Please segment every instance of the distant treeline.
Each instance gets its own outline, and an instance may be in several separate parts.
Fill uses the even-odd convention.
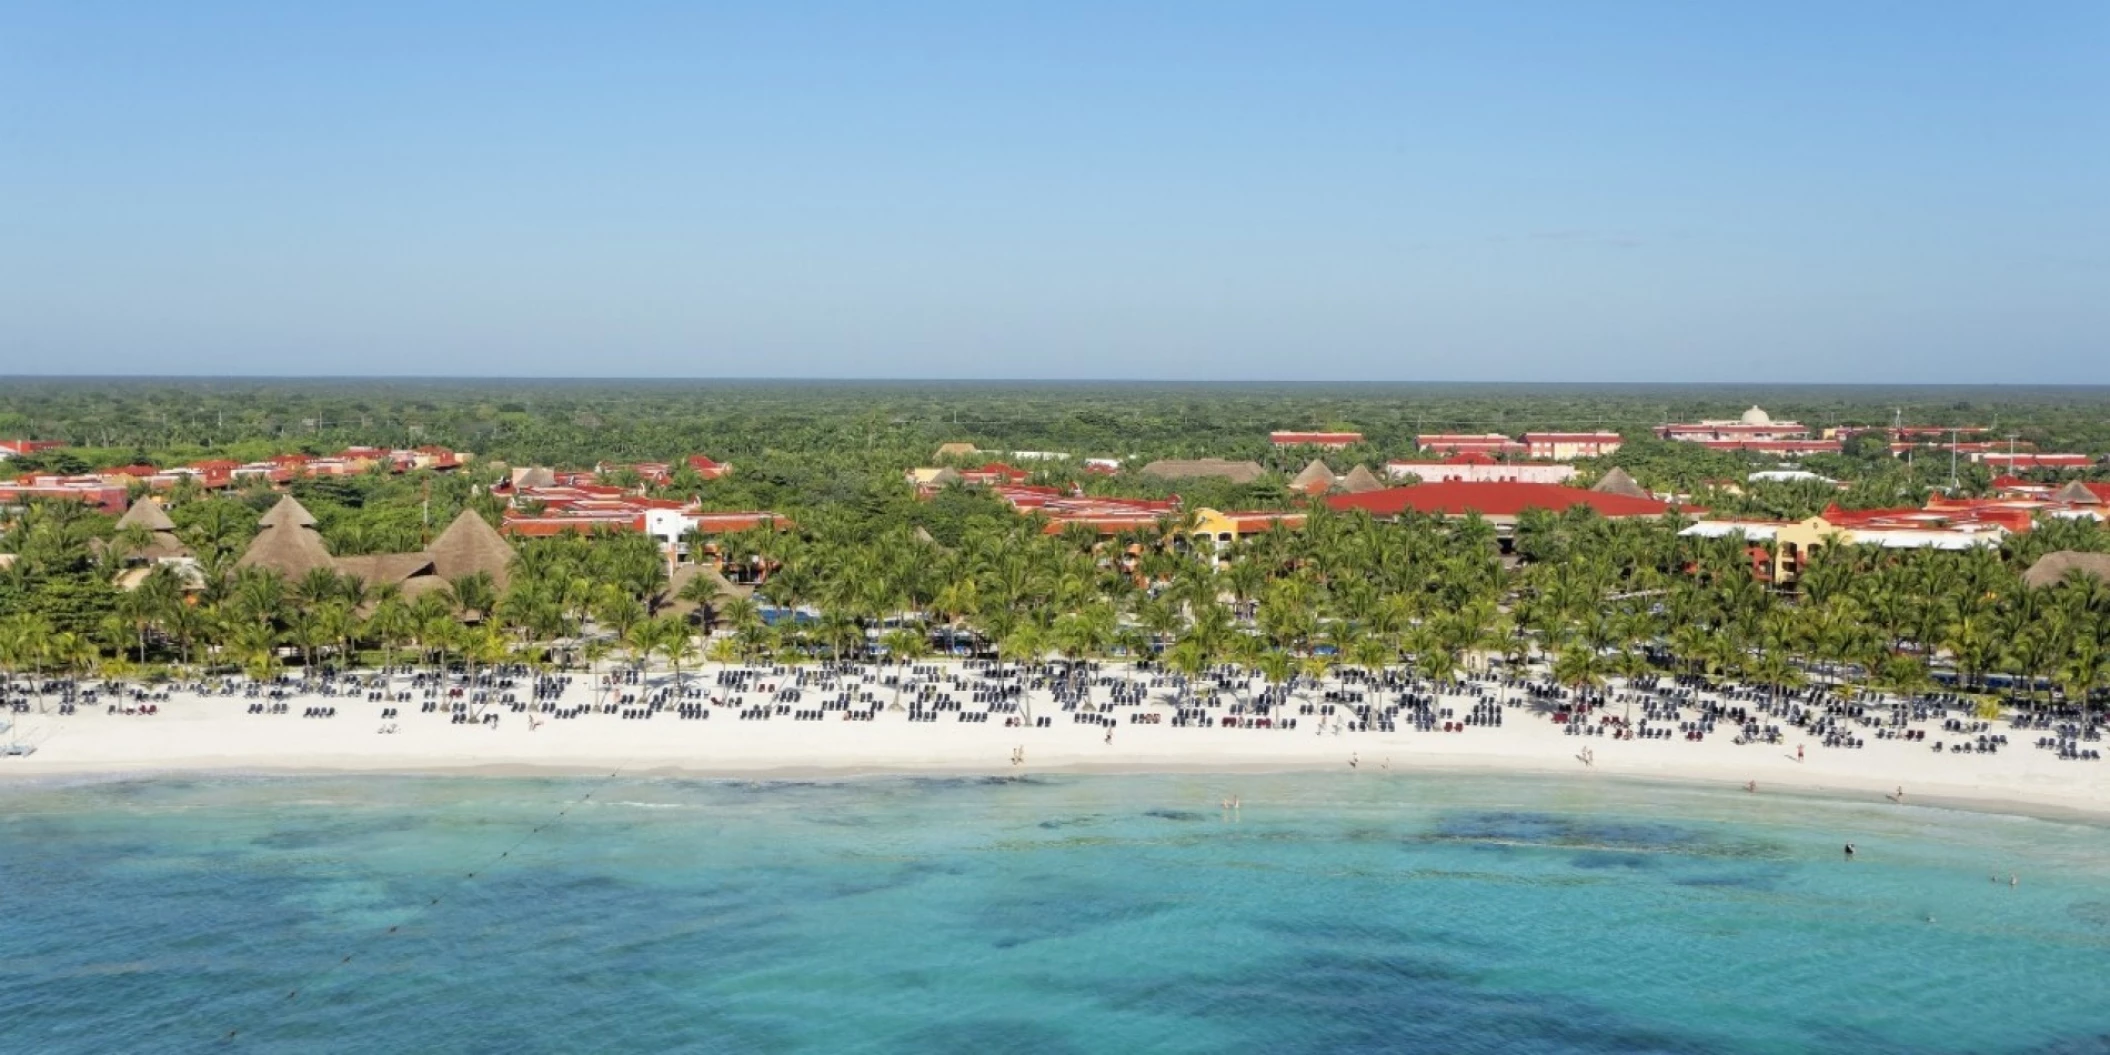
[[[1251,458],[1293,474],[1298,456],[1268,447],[1270,430],[1346,428],[1365,433],[1366,445],[1331,458],[1347,464],[1410,455],[1418,432],[1520,432],[1536,429],[1608,429],[1638,438],[1662,422],[1734,416],[1751,404],[1818,428],[1842,424],[1977,425],[2048,450],[2110,452],[2110,388],[1710,385],[1267,384],[673,381],[391,380],[14,379],[0,386],[0,438],[62,439],[77,448],[66,456],[92,468],[143,460],[161,465],[206,457],[252,458],[290,450],[322,453],[353,445],[398,447],[438,444],[513,463],[581,467],[605,460],[664,460],[695,452],[753,465],[788,456],[827,455],[848,467],[926,463],[939,443],[964,440],[993,451],[1029,450],[1138,459],[1191,456]],[[1724,472],[1746,463],[1733,458],[1719,466]]]

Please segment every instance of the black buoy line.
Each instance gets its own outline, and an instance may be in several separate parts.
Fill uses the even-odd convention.
[[[532,828],[495,857],[487,859],[484,864],[462,874],[451,887],[414,908],[411,921],[421,919],[462,887],[507,859],[531,839],[546,829],[554,826],[572,810],[583,805],[627,768],[627,761],[599,781],[576,800],[569,803],[546,820]],[[307,977],[304,983],[288,990],[277,1006],[281,1007],[297,1000],[303,990],[325,980],[339,969],[351,963],[360,953],[355,949]],[[368,942],[378,941],[397,934],[404,923],[398,923],[370,936]],[[236,1028],[230,1030],[220,1038],[222,1043],[234,1043],[243,1030]]]

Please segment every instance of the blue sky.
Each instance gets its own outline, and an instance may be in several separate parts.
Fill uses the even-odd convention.
[[[1703,4],[1684,2],[991,4],[127,3],[0,1],[0,373],[1492,380],[2110,381],[2110,4],[2096,1]]]

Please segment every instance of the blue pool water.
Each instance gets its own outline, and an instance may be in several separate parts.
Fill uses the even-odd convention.
[[[1869,803],[1585,781],[1307,774],[1258,777],[1166,776],[748,783],[649,779],[229,778],[0,787],[0,1050],[45,1053],[136,1051],[1315,1052],[2089,1052],[2110,1050],[2110,839],[2088,824]],[[1216,808],[1231,793],[1246,803],[1236,816]]]

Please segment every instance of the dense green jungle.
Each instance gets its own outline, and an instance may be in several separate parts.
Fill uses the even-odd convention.
[[[521,541],[509,589],[471,580],[412,601],[328,572],[292,583],[234,565],[276,493],[261,482],[214,495],[178,489],[169,512],[204,576],[189,588],[161,568],[129,591],[112,583],[141,540],[116,530],[113,517],[44,502],[14,513],[0,535],[0,669],[102,671],[220,662],[260,671],[395,659],[549,662],[559,638],[681,664],[700,652],[793,658],[918,655],[964,631],[982,647],[1022,660],[1158,653],[1186,668],[1233,661],[1279,669],[1411,662],[1437,676],[1493,654],[1546,662],[1577,685],[1654,666],[1781,685],[1825,675],[1906,689],[1941,678],[2089,698],[2110,674],[2110,585],[2076,574],[2050,590],[2024,587],[2021,573],[2049,551],[2110,551],[2110,536],[2094,521],[2058,521],[1969,553],[1825,547],[1792,591],[1755,582],[1741,540],[1679,537],[1680,521],[1606,521],[1585,511],[1525,516],[1505,554],[1485,521],[1407,517],[1394,523],[1314,508],[1306,526],[1246,537],[1214,564],[1179,550],[1176,518],[1108,540],[1077,531],[1050,533],[984,491],[957,486],[918,500],[901,471],[933,463],[939,444],[969,442],[984,451],[955,465],[1031,451],[1119,458],[1131,467],[1162,456],[1256,459],[1269,471],[1251,484],[1087,475],[1075,460],[1016,460],[1043,482],[1226,509],[1304,508],[1285,481],[1318,452],[1270,447],[1273,429],[1355,429],[1365,442],[1324,456],[1335,470],[1412,456],[1416,433],[1608,428],[1628,437],[1617,455],[1581,463],[1584,484],[1616,464],[1648,486],[1718,513],[1803,518],[1828,506],[1919,506],[1934,490],[1983,494],[1991,474],[1929,450],[1901,460],[1876,441],[1800,463],[1845,485],[1744,483],[1770,460],[1656,440],[1649,429],[1662,422],[1734,417],[1752,404],[1809,425],[1981,426],[2045,450],[2110,451],[2110,388],[1893,387],[668,381],[15,379],[0,387],[0,438],[57,439],[68,446],[17,458],[11,469],[61,472],[375,446],[443,446],[477,455],[465,470],[293,480],[335,556],[413,551],[463,508],[497,522],[503,500],[489,492],[508,464],[579,468],[707,454],[736,468],[708,482],[683,469],[656,492],[722,510],[773,509],[796,526],[717,541],[730,558],[762,561],[772,572],[761,594],[733,598],[676,583],[642,537]],[[771,606],[802,606],[814,620],[766,620]]]

